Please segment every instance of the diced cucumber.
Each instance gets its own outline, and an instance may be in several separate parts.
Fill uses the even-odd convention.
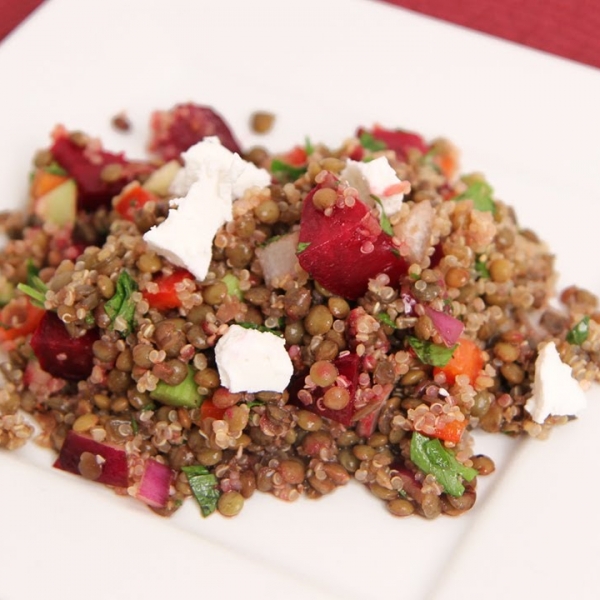
[[[43,221],[55,224],[59,226],[74,223],[77,210],[77,187],[73,179],[69,179],[42,196],[35,201],[34,211]]]
[[[222,278],[222,282],[226,284],[227,288],[227,292],[229,296],[235,297],[242,300],[243,296],[240,286],[240,281],[234,274],[228,273]]]
[[[151,174],[143,185],[143,188],[159,196],[164,197],[169,196],[169,188],[175,176],[181,168],[180,162],[173,160],[166,163]]]
[[[159,381],[155,390],[150,392],[150,397],[155,400],[163,404],[176,407],[196,408],[202,403],[202,396],[198,393],[197,386],[194,380],[194,370],[188,366],[188,376],[179,384],[174,386],[169,385],[162,381]]]

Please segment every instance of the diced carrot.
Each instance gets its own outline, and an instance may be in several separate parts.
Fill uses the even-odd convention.
[[[44,169],[36,169],[31,187],[31,194],[33,199],[37,199],[54,189],[69,179],[69,177],[65,175],[59,175],[48,171]]]
[[[440,427],[437,427],[432,436],[448,442],[457,443],[459,442],[468,423],[466,419],[462,421],[455,420],[451,421]]]
[[[202,403],[200,407],[200,419],[212,418],[218,420],[222,420],[225,412],[228,409],[217,407],[210,399],[205,399]]]
[[[456,155],[453,152],[441,153],[435,156],[435,162],[439,167],[446,178],[450,180],[454,177],[457,171],[458,167],[458,163]]]
[[[284,156],[283,162],[289,165],[296,166],[301,166],[307,163],[307,154],[305,149],[300,146],[296,146]]]
[[[181,307],[181,301],[175,286],[185,279],[195,280],[194,276],[188,270],[182,269],[176,271],[169,275],[160,275],[153,281],[158,287],[157,293],[151,293],[145,290],[143,293],[144,298],[148,301],[150,307],[159,310],[166,310]]]
[[[0,343],[14,340],[27,335],[35,331],[46,310],[34,306],[27,297],[19,297],[12,301],[0,310]]]
[[[136,180],[126,186],[121,193],[114,199],[113,204],[115,209],[124,219],[132,221],[134,220],[135,211],[143,207],[146,203],[157,199],[156,196],[144,188]]]
[[[434,376],[441,372],[445,374],[447,382],[451,385],[455,383],[456,377],[462,375],[466,375],[469,379],[470,383],[473,383],[483,368],[483,356],[482,351],[475,342],[467,338],[460,338],[458,342],[458,346],[449,362],[443,367],[434,367]]]

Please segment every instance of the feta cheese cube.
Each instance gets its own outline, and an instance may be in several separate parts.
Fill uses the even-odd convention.
[[[179,196],[171,201],[171,208],[165,221],[146,232],[143,237],[150,247],[176,265],[188,269],[197,279],[202,280],[206,277],[211,262],[213,238],[221,227],[233,218],[232,205],[234,199],[243,195],[246,190],[255,186],[264,187],[270,184],[270,173],[245,161],[222,146],[217,137],[204,139],[184,153],[185,167],[178,172],[171,185],[171,191]]]
[[[371,194],[376,196],[380,199],[385,215],[391,216],[400,210],[405,192],[409,190],[409,184],[400,180],[397,176],[386,157],[380,157],[366,163],[348,159],[344,169],[339,176],[346,180],[350,185],[358,190],[361,200],[367,204],[372,205]]]
[[[271,181],[271,175],[264,169],[258,168],[254,164],[244,160],[237,154],[222,146],[218,137],[207,137],[187,150],[182,155],[184,166],[175,177],[170,188],[171,192],[177,196],[185,196],[193,183],[199,179],[203,168],[212,173],[227,173],[232,180],[234,199],[242,197],[246,190],[252,187],[267,187]]]
[[[290,358],[285,348],[285,340],[275,334],[251,329],[247,329],[239,325],[231,325],[226,332],[218,341],[215,347],[215,357],[222,385],[234,393],[243,392],[253,393],[263,391],[284,392],[293,374],[293,366]]]
[[[549,415],[562,416],[574,416],[586,408],[587,402],[585,394],[578,382],[572,376],[571,367],[562,361],[554,342],[548,342],[540,350],[535,365],[535,376],[533,388],[533,394],[527,401],[525,408],[530,414],[534,421],[541,424]]]

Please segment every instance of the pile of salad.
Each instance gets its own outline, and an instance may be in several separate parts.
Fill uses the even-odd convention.
[[[576,417],[586,406],[585,388],[600,377],[600,316],[596,295],[574,286],[556,295],[553,256],[536,234],[519,223],[514,210],[499,199],[481,173],[459,174],[457,149],[446,139],[427,140],[413,132],[376,126],[359,128],[335,149],[308,139],[287,151],[273,154],[259,146],[244,150],[220,115],[207,106],[184,104],[151,115],[150,160],[134,160],[104,149],[99,139],[57,125],[49,146],[35,154],[26,211],[1,214],[0,225],[9,240],[0,252],[0,342],[4,383],[0,392],[0,449],[17,449],[30,438],[57,453],[54,466],[142,501],[159,514],[170,515],[191,495],[203,514],[237,515],[254,492],[268,492],[283,500],[323,497],[354,479],[364,485],[395,516],[459,515],[475,505],[478,476],[494,472],[494,460],[475,451],[473,430],[545,438],[553,427]],[[265,132],[272,124],[272,115],[255,115],[255,130]],[[130,125],[122,115],[114,123],[125,132]]]

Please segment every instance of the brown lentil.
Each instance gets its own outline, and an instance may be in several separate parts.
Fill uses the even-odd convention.
[[[264,111],[255,111],[251,116],[251,128],[255,133],[264,134],[268,132],[272,129],[275,120],[275,116],[273,113]]]
[[[322,335],[328,332],[331,328],[333,324],[333,316],[327,307],[323,305],[318,305],[312,307],[304,320],[304,325],[307,332],[312,335]]]
[[[244,497],[238,492],[234,491],[230,491],[222,494],[219,498],[217,505],[219,511],[223,516],[232,517],[238,514],[242,510],[244,503]]]

